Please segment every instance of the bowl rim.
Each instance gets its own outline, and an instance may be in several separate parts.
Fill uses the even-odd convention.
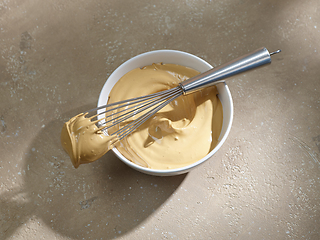
[[[112,150],[118,158],[126,164],[135,169],[141,172],[153,175],[161,175],[159,176],[168,175],[175,175],[182,174],[188,172],[192,169],[200,165],[206,161],[216,153],[225,142],[230,132],[233,120],[233,102],[232,98],[231,93],[226,83],[224,81],[217,84],[219,85],[223,84],[228,96],[230,103],[230,117],[225,133],[219,142],[206,156],[191,164],[183,167],[170,169],[153,169],[144,167],[139,165],[132,162],[128,159],[123,156],[117,148],[112,148]],[[155,50],[142,53],[131,58],[126,61],[116,68],[108,78],[105,83],[100,93],[98,103],[98,107],[106,104],[102,99],[108,80],[111,79],[120,71],[126,70],[127,66],[138,59],[144,57],[149,56],[147,55],[172,53],[177,54],[184,55],[192,58],[197,61],[199,61],[203,64],[210,68],[213,68],[209,63],[199,57],[189,53],[177,50],[162,49],[164,50]],[[122,76],[126,73],[133,69],[128,70],[123,72]],[[107,96],[108,98],[111,88]]]

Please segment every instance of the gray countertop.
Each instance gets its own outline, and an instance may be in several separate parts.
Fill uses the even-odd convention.
[[[0,1],[0,157],[0,239],[6,239],[179,239],[320,239],[320,62],[320,4],[319,0],[301,1],[293,0],[177,1],[140,1],[99,0],[77,1],[54,0]],[[140,53],[160,49],[174,49],[192,53],[216,66],[263,46],[272,51],[281,49],[282,53],[275,55],[271,65],[235,77],[227,81],[234,101],[234,120],[230,135],[224,145],[209,161],[187,174],[174,177],[154,177],[140,173],[126,166],[110,152],[96,162],[75,169],[59,142],[62,124],[75,114],[95,107],[101,89],[109,75],[122,63]]]

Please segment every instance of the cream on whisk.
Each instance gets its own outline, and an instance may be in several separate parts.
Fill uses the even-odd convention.
[[[114,143],[118,139],[114,136],[107,136],[101,131],[97,127],[89,118],[85,118],[87,114],[82,113],[72,118],[67,122],[64,125],[61,132],[61,142],[64,149],[69,155],[72,162],[75,168],[79,167],[80,164],[89,163],[95,161],[104,155],[108,151],[112,148]]]

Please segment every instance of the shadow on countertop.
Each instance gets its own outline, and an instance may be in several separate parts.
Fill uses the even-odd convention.
[[[39,224],[44,223],[54,231],[61,235],[76,239],[80,239],[90,237],[96,239],[110,239],[124,234],[137,227],[166,201],[184,180],[186,174],[173,177],[156,177],[137,172],[124,164],[110,151],[99,160],[90,164],[81,165],[78,169],[74,169],[70,160],[62,148],[60,142],[60,132],[64,121],[82,110],[78,110],[66,113],[61,116],[61,120],[54,120],[41,129],[26,151],[24,161],[24,168],[21,172],[24,181],[21,186],[1,194],[0,198],[1,204],[1,223],[3,231],[0,235],[0,239],[9,239],[21,226],[30,221],[35,221]]]

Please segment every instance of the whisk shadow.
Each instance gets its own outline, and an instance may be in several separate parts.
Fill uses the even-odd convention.
[[[59,234],[75,239],[82,239],[89,235],[94,238],[110,239],[124,234],[135,228],[145,220],[167,200],[183,181],[186,175],[182,175],[174,177],[155,177],[140,173],[128,167],[118,159],[111,151],[98,161],[85,165],[81,165],[78,169],[74,169],[67,155],[60,146],[60,131],[64,120],[89,107],[85,105],[84,109],[80,109],[70,112],[64,113],[60,120],[54,120],[45,126],[38,134],[30,145],[24,158],[23,181],[23,185],[8,192],[2,193],[0,197],[1,205],[2,227],[3,231],[0,235],[0,239],[8,239],[23,225],[30,221],[46,225]]]

